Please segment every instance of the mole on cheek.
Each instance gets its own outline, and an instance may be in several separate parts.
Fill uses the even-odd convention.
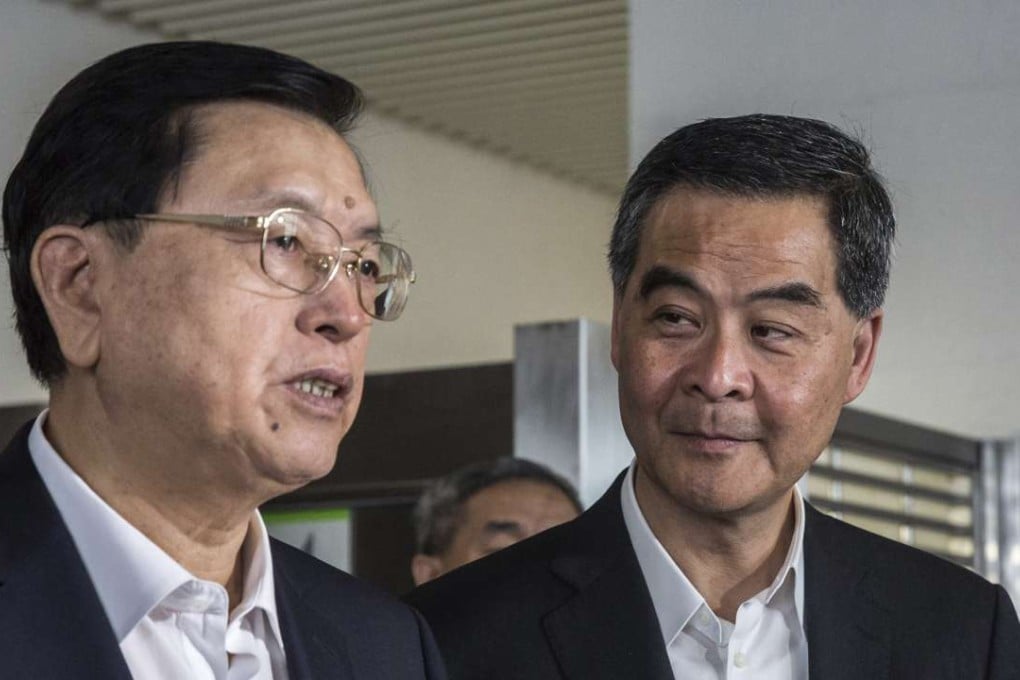
[[[353,209],[356,204],[356,200],[351,196],[346,196],[344,199],[344,204],[347,209]]]
[[[279,430],[280,426],[279,422],[275,422],[271,424],[271,430],[275,432]]]

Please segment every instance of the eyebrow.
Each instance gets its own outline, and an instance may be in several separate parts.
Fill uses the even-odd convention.
[[[384,233],[383,228],[377,224],[359,228],[356,232],[351,240],[358,241],[364,240],[367,241],[378,241],[383,239]]]
[[[744,297],[747,303],[762,301],[782,301],[822,309],[826,308],[821,293],[807,283],[794,281],[753,291]],[[698,295],[705,295],[704,289],[689,275],[681,271],[660,265],[651,268],[642,276],[639,291],[640,298],[646,299],[655,291],[663,287],[686,289]]]
[[[821,294],[811,286],[802,282],[793,282],[754,291],[747,296],[747,301],[752,302],[766,300],[784,301],[806,306],[824,309],[825,307]]]
[[[511,534],[515,536],[519,536],[524,532],[519,522],[511,520],[493,520],[486,523],[483,528],[483,532],[487,534]]]
[[[663,266],[659,265],[653,267],[642,276],[639,291],[640,297],[647,298],[655,291],[664,287],[688,289],[697,294],[704,294],[702,289],[688,274]]]

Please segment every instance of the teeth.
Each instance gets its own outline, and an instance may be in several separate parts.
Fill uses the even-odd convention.
[[[307,379],[297,383],[297,387],[302,391],[320,397],[325,397],[332,398],[339,389],[339,386],[330,382],[319,379]]]

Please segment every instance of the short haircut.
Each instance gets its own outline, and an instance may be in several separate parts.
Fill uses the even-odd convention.
[[[119,244],[130,251],[141,236],[141,225],[130,218],[138,214],[157,212],[159,202],[174,194],[183,167],[198,156],[203,141],[196,110],[203,105],[229,101],[264,102],[301,112],[325,123],[342,135],[350,129],[362,108],[362,95],[354,84],[291,56],[255,47],[199,41],[153,43],[126,49],[105,58],[79,73],[57,93],[35,126],[22,157],[9,178],[3,198],[4,245],[9,261],[16,322],[32,373],[45,384],[53,384],[67,372],[53,329],[30,276],[30,258],[36,240],[45,229],[56,224],[90,225],[99,221]]]
[[[787,116],[757,114],[738,117],[709,119],[680,128],[662,140],[646,155],[628,181],[620,203],[610,243],[608,258],[616,295],[622,294],[635,265],[642,229],[654,205],[679,187],[743,197],[758,198],[818,197],[826,202],[830,227],[836,250],[838,290],[848,309],[860,319],[882,306],[889,279],[890,261],[895,225],[891,201],[863,143],[824,121]]]
[[[574,487],[565,479],[539,463],[524,459],[507,457],[473,464],[457,470],[436,480],[423,492],[414,509],[412,517],[415,530],[417,552],[428,555],[441,555],[449,549],[462,520],[463,505],[474,495],[487,488],[503,482],[522,480],[547,484],[561,491],[580,514],[583,509]]]

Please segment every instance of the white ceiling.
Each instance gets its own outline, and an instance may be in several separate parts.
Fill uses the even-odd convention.
[[[357,82],[378,111],[614,195],[622,188],[627,173],[627,103],[628,51],[627,0],[296,0],[65,0],[173,38],[208,39],[265,46],[300,57]]]

